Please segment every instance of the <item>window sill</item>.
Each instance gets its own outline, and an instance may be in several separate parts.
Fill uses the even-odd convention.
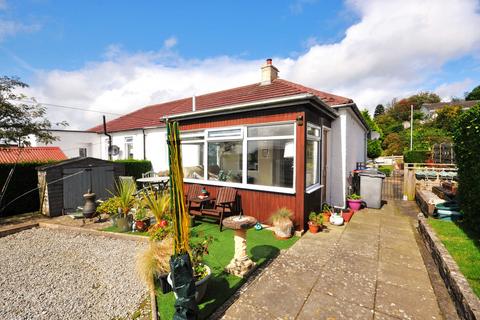
[[[305,192],[308,194],[310,194],[319,189],[323,188],[324,186],[319,184],[315,184],[315,185],[310,186],[306,188]]]
[[[237,183],[217,181],[208,180],[194,179],[184,178],[184,182],[189,183],[193,183],[205,185],[220,186],[231,187],[240,189],[244,189],[258,191],[263,191],[279,193],[290,194],[295,194],[294,188],[273,187],[267,186],[252,185],[250,184]]]

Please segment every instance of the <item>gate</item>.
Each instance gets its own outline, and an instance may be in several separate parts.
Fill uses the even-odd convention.
[[[392,170],[390,176],[386,177],[384,181],[382,193],[382,200],[403,200],[403,192],[404,170]]]
[[[96,199],[105,199],[111,196],[109,190],[113,192],[114,190],[114,171],[113,166],[101,166],[99,167],[91,167],[91,172],[85,170],[88,168],[65,168],[62,172],[64,177],[83,171],[83,172],[68,178],[63,181],[63,207],[66,212],[76,211],[78,206],[83,206],[85,201],[83,196],[91,186],[93,191],[96,195]]]

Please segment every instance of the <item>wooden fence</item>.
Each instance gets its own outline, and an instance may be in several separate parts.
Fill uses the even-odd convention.
[[[418,181],[424,181],[432,184],[433,185],[439,185],[441,180],[456,180],[457,167],[453,164],[437,164],[415,163],[404,163],[403,198],[405,200],[415,200],[415,188]]]

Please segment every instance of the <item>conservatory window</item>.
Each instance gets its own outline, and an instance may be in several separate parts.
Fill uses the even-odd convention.
[[[306,167],[305,169],[306,173],[305,181],[307,189],[317,186],[320,186],[320,151],[319,153],[320,145],[320,128],[312,124],[308,123],[307,126],[307,131],[306,154]]]

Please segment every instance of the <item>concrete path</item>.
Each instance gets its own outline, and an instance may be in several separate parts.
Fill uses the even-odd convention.
[[[392,205],[386,205],[380,210],[363,210],[353,216],[352,221],[343,227],[329,226],[328,231],[316,234],[307,233],[291,248],[279,257],[253,282],[233,305],[225,312],[224,319],[410,319],[441,319],[440,309],[416,242],[411,218],[403,215]]]

